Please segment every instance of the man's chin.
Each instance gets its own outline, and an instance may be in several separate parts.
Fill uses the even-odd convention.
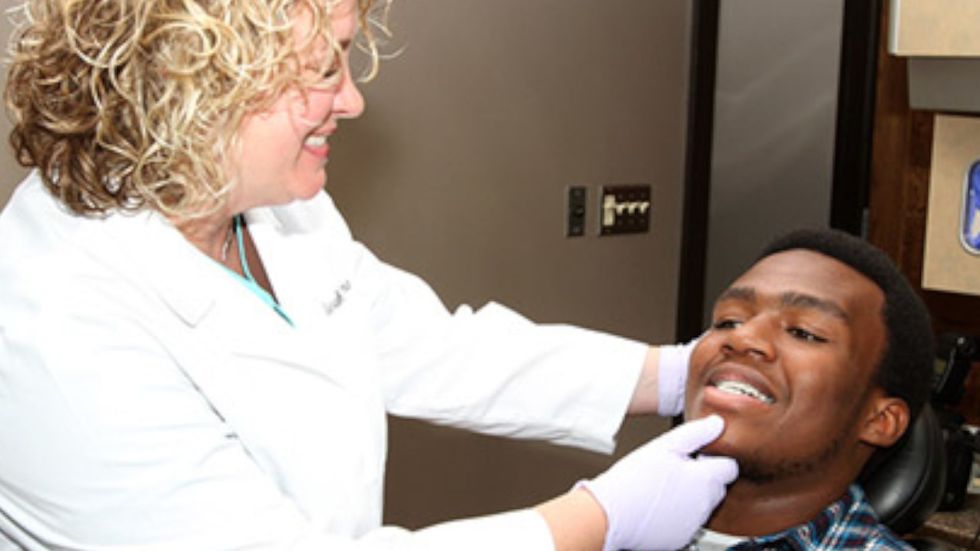
[[[699,452],[707,455],[711,455],[731,457],[737,459],[740,455],[740,448],[737,443],[739,431],[731,426],[732,422],[731,418],[726,415],[718,413],[724,418],[726,426],[721,435],[715,440],[711,442],[699,450]],[[700,419],[716,412],[706,411],[695,407],[689,416],[685,413],[685,422]]]
[[[735,460],[739,469],[739,473],[738,480],[742,482],[759,483],[763,483],[770,482],[773,478],[766,465],[761,464],[739,452],[737,448],[723,439],[719,439],[702,448],[698,453],[713,456],[721,456],[731,458]]]
[[[725,421],[725,429],[719,437],[698,451],[714,455],[719,455],[716,450],[723,450],[731,448],[726,442],[726,437],[730,432],[729,428],[730,420],[727,416],[718,412],[708,411],[699,404],[689,404],[685,404],[684,417],[685,423],[701,419],[712,414],[717,414],[722,416]]]
[[[724,432],[721,437],[705,446],[699,450],[699,453],[708,455],[734,457],[738,455],[737,450],[725,437]]]

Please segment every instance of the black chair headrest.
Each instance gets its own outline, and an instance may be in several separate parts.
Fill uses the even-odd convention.
[[[860,482],[869,500],[882,522],[898,534],[907,534],[922,525],[930,514],[937,510],[943,494],[946,476],[945,446],[941,426],[932,408],[927,404],[909,430],[908,434],[893,447],[881,463],[863,473]]]

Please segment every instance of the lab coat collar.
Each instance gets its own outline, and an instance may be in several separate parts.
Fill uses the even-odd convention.
[[[314,351],[298,344],[306,341],[270,308],[251,294],[244,284],[235,280],[233,275],[189,243],[169,220],[156,212],[144,212],[136,215],[114,215],[109,218],[106,229],[119,247],[123,269],[138,270],[149,288],[188,327],[204,329],[203,340],[220,339],[224,342],[211,344],[239,356],[271,360],[303,369],[324,364]],[[283,227],[278,218],[266,208],[247,213],[247,219],[263,232],[278,233]],[[195,362],[187,362],[187,368],[202,377],[213,368],[206,365],[194,367]]]
[[[214,298],[199,283],[207,270],[206,257],[191,246],[167,219],[154,211],[114,212],[103,217],[80,216],[70,211],[50,194],[36,171],[32,171],[17,189],[8,206],[8,216],[21,216],[35,220],[45,220],[46,224],[38,228],[35,238],[38,247],[53,247],[62,255],[64,246],[81,253],[99,270],[109,270],[145,289],[149,287],[186,323],[195,325],[214,307]],[[89,264],[82,260],[82,265],[75,267],[84,274]]]
[[[237,285],[231,274],[188,242],[178,229],[162,214],[147,209],[133,213],[115,212],[103,218],[82,217],[69,212],[47,191],[36,172],[32,172],[19,188],[10,202],[22,204],[23,216],[48,221],[43,230],[53,240],[81,252],[95,263],[116,273],[157,297],[187,326],[196,327],[206,322],[249,328],[235,337],[235,348],[248,355],[270,355],[284,360],[282,352],[296,347],[281,346],[294,339],[293,329],[266,306],[251,296],[244,285]],[[349,290],[348,275],[331,271],[322,249],[350,242],[349,232],[325,193],[321,193],[312,200],[276,207],[253,209],[245,214],[262,257],[268,256],[267,271],[283,297],[291,297],[292,306],[308,309],[304,320],[319,320],[304,331],[320,331],[324,323],[339,324],[328,315],[337,302],[336,289]],[[297,353],[295,361],[306,365],[309,354]],[[303,235],[316,235],[312,242]]]
[[[142,212],[135,215],[114,215],[109,217],[107,230],[124,251],[124,262],[145,270],[143,276],[172,311],[190,326],[197,326],[211,316],[228,317],[230,323],[241,323],[242,305],[252,306],[252,298],[244,285],[237,286],[230,273],[189,243],[177,228],[164,216],[155,212]],[[328,198],[322,194],[316,200],[277,207],[256,208],[245,213],[252,237],[266,264],[266,270],[287,313],[313,307],[329,315],[337,306],[339,296],[349,291],[350,281],[342,274],[333,274],[322,256],[302,247],[308,243],[302,236],[324,231],[324,214],[331,211]],[[256,318],[268,318],[277,330],[289,331],[290,327],[263,303]],[[302,258],[302,266],[296,263],[296,258]]]
[[[122,268],[139,271],[142,278],[184,323],[195,327],[215,307],[216,299],[207,282],[213,280],[214,274],[208,273],[221,266],[209,266],[213,261],[191,245],[170,221],[156,211],[144,211],[134,214],[114,214],[106,219],[106,230],[111,240],[115,241],[126,265]]]

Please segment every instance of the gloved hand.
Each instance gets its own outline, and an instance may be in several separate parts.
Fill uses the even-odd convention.
[[[693,459],[689,455],[717,438],[723,432],[724,422],[720,416],[714,415],[680,426],[636,449],[593,480],[580,482],[578,486],[587,489],[603,507],[609,522],[603,551],[629,549],[637,551],[677,549],[688,543],[724,496],[727,485],[737,477],[738,469],[734,460],[726,457],[701,456]]]
[[[698,342],[697,338],[685,344],[659,346],[658,385],[658,415],[670,417],[680,414],[683,410],[685,389],[690,358],[693,350]]]

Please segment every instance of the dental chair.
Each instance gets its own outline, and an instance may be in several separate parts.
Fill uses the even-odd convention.
[[[948,550],[946,546],[934,540],[907,536],[925,523],[926,519],[938,509],[943,495],[946,477],[946,453],[942,427],[932,407],[927,404],[903,440],[896,444],[881,461],[869,466],[859,479],[871,504],[884,524],[897,534],[905,536],[908,543],[918,550],[927,551]]]

